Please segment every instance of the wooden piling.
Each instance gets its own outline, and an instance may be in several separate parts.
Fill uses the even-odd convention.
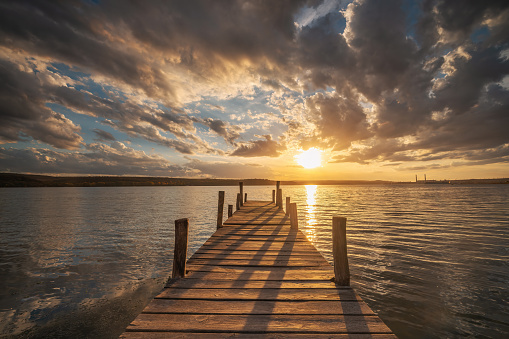
[[[346,218],[342,217],[333,217],[332,233],[333,255],[335,282],[337,285],[344,286],[350,286],[350,276],[347,252],[346,229]]]
[[[230,205],[229,203],[228,208],[228,218],[230,218],[233,214],[233,205]]]
[[[236,211],[240,209],[241,203],[241,197],[240,193],[237,193],[236,207]]]
[[[243,182],[239,182],[240,194],[240,206],[243,206],[243,202],[242,197],[244,196],[243,191]]]
[[[275,192],[277,191],[273,190],[272,191],[272,203],[275,203]]]
[[[291,203],[290,206],[290,215],[291,225],[291,229],[298,229],[298,223],[297,208],[297,204],[295,203]]]
[[[244,202],[247,202],[247,193],[245,193],[245,197]]]
[[[186,264],[188,241],[188,236],[189,220],[190,219],[186,218],[175,220],[175,241],[174,254],[172,274],[173,279],[185,277],[186,269]]]
[[[277,181],[276,184],[276,190],[280,189],[280,181]]]
[[[276,205],[277,205],[279,209],[281,209],[283,208],[282,195],[282,189],[278,188],[280,189],[277,189],[276,201]]]
[[[224,203],[225,191],[219,191],[218,200],[218,205],[217,224],[217,229],[221,228],[222,227],[223,219]]]
[[[290,197],[286,197],[286,210],[285,215],[288,216],[290,215]]]

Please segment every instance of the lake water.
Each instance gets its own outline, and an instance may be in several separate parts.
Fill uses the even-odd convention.
[[[185,217],[190,219],[189,257],[215,230],[218,190],[226,191],[225,205],[234,203],[238,187],[116,187],[106,188],[0,188],[0,337],[116,338],[163,284],[171,272],[174,220]],[[369,305],[400,338],[453,338],[460,337],[509,338],[509,185],[463,186],[439,185],[390,185],[386,186],[283,186],[283,196],[290,196],[298,205],[299,227],[327,259],[331,261],[331,218],[335,215],[347,217],[348,246],[352,285]],[[273,187],[247,186],[248,200],[270,200]]]

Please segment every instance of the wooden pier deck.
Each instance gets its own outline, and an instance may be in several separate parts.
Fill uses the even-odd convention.
[[[160,294],[156,296],[127,328],[120,338],[222,338],[226,337],[257,338],[396,338],[389,328],[383,323],[350,287],[340,287],[330,280],[335,276],[333,268],[299,230],[291,230],[289,217],[271,202],[249,201],[223,224],[187,262],[187,276],[169,283]]]

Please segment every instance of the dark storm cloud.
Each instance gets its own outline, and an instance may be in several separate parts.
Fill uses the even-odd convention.
[[[242,144],[235,150],[230,154],[231,156],[250,157],[268,156],[269,157],[277,157],[280,155],[280,151],[284,151],[285,147],[281,145],[276,141],[272,140],[271,135],[264,135],[265,140],[255,140],[245,144]]]

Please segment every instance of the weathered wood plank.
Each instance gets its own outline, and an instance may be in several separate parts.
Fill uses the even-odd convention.
[[[127,331],[164,331],[203,332],[232,332],[247,333],[276,332],[289,334],[306,332],[311,333],[392,333],[377,316],[335,315],[322,315],[318,317],[313,315],[217,315],[175,314],[146,314],[142,313],[128,326]]]
[[[202,314],[294,314],[335,315],[373,315],[373,311],[362,301],[290,301],[239,301],[231,300],[227,301],[221,300],[187,300],[184,303],[177,299],[156,299],[145,308],[142,313],[179,313]]]
[[[241,280],[235,281],[231,280],[189,279],[180,279],[169,284],[167,287],[176,288],[224,288],[222,289],[231,288],[286,288],[313,289],[317,288],[326,289],[336,289],[337,287],[333,282],[322,280],[318,281],[310,280],[288,281],[254,280]],[[340,287],[343,288],[350,288],[348,287]]]
[[[213,279],[243,281],[252,281],[256,280],[267,281],[288,281],[305,280],[307,281],[312,280],[316,281],[329,280],[334,277],[334,272],[331,270],[306,270],[306,274],[302,274],[302,270],[288,270],[282,273],[268,270],[250,270],[238,271],[233,269],[221,271],[222,267],[220,268],[208,268],[210,270],[192,271],[187,274],[186,279]]]
[[[227,252],[219,253],[202,252],[193,254],[190,260],[195,259],[214,259],[218,260],[220,259],[239,260],[237,259],[246,260],[273,260],[277,259],[284,260],[290,260],[294,261],[299,260],[310,260],[325,261],[324,258],[316,254],[311,253],[305,254],[294,254],[288,253],[284,254],[274,254],[277,252],[270,252],[273,254],[249,254],[251,253],[246,254],[244,253],[248,251],[241,252],[235,251],[231,251]]]
[[[248,289],[244,288],[208,289],[181,289],[165,288],[162,292],[155,297],[155,299],[196,299],[219,300],[296,300],[304,301],[319,300],[325,301],[330,300],[350,300],[363,300],[351,289],[318,289],[296,289],[274,288],[254,288]]]
[[[187,261],[189,266],[193,265],[193,267],[200,265],[219,266],[251,266],[286,267],[290,266],[297,267],[305,267],[322,266],[329,265],[327,261],[299,260],[282,259],[270,260],[260,260],[256,259],[250,260],[236,259],[238,260],[220,259],[191,259]]]
[[[242,339],[257,339],[261,338],[270,339],[280,339],[284,337],[284,335],[280,333],[258,333],[254,334],[246,333],[223,333],[225,332],[203,333],[167,332],[125,332],[119,337],[122,339],[138,339],[142,338],[151,339],[164,339],[169,338],[186,339],[190,338],[197,339],[235,338]],[[327,334],[313,334],[293,333],[288,337],[299,339],[379,339],[396,339],[396,335],[390,334],[335,334],[331,333]]]
[[[218,258],[231,256],[248,259],[254,257],[265,257],[269,258],[272,257],[277,258],[275,257],[281,258],[294,256],[298,258],[312,258],[316,257],[316,253],[311,253],[307,251],[264,251],[261,253],[258,251],[237,249],[225,250],[218,250],[214,249],[206,250],[201,249],[193,254],[191,258],[204,256],[205,257],[209,256],[213,256]]]

